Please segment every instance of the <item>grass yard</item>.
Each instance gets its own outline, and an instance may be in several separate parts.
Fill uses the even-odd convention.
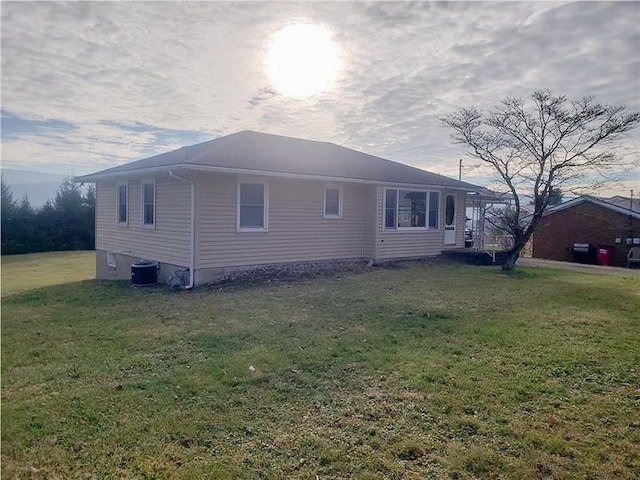
[[[137,290],[125,284],[87,280],[94,261],[88,253],[2,258],[2,478],[445,478],[637,478],[640,474],[640,287],[638,279],[534,268],[506,277],[498,269],[484,267],[408,264],[361,274],[215,291],[172,292],[165,289]],[[34,261],[39,265],[35,276],[28,270]]]
[[[95,252],[90,251],[82,252],[51,252],[23,255],[2,256],[1,290],[3,297],[11,294],[20,293],[39,288],[72,283],[93,278],[95,274]]]

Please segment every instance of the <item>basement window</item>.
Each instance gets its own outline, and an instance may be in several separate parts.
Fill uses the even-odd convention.
[[[113,252],[107,252],[107,257],[106,255],[107,261],[107,266],[115,269],[117,265],[116,262],[116,254]]]

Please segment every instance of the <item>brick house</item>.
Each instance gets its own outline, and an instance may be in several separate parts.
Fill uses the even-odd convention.
[[[623,197],[601,198],[589,196],[581,196],[550,208],[545,214],[537,228],[533,238],[533,257],[564,261],[574,261],[573,254],[570,248],[574,243],[587,243],[597,246],[605,245],[613,248],[611,265],[626,267],[628,250],[634,246],[640,246],[640,205],[638,201]]]

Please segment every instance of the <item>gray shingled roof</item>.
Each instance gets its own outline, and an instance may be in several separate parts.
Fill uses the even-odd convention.
[[[622,208],[629,209],[635,212],[640,213],[640,199],[636,198],[632,200],[632,198],[618,195],[613,197],[596,197],[603,201],[613,204]]]
[[[151,169],[168,168],[172,167],[199,168],[216,167],[269,173],[292,174],[304,176],[327,177],[402,184],[417,184],[461,188],[475,191],[478,187],[474,185],[340,146],[331,143],[314,141],[249,131],[243,131],[206,142],[172,151],[101,171],[88,175],[77,177],[78,181],[91,182],[106,176],[122,176]]]
[[[624,197],[601,198],[588,195],[583,195],[553,206],[547,209],[545,215],[551,214],[574,206],[584,202],[589,202],[614,211],[637,218],[640,218],[640,211],[634,201],[633,208],[629,208],[629,199]],[[626,206],[624,201],[625,199],[627,201]]]

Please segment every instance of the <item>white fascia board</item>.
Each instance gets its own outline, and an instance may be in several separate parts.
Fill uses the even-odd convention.
[[[420,183],[406,183],[392,182],[380,180],[370,180],[354,178],[319,175],[290,173],[226,167],[183,164],[176,164],[169,166],[155,167],[101,174],[91,174],[74,178],[74,181],[82,183],[94,183],[99,180],[128,176],[146,175],[150,173],[163,172],[173,169],[185,169],[197,171],[274,177],[317,180],[350,183],[406,187],[414,188],[435,187],[439,189],[461,190],[467,192],[475,192],[476,190],[467,187]]]
[[[73,181],[77,183],[95,183],[100,180],[105,179],[113,179],[121,177],[128,177],[128,178],[140,176],[146,176],[152,173],[168,172],[173,169],[183,168],[185,166],[179,165],[174,165],[170,166],[154,167],[109,173],[96,173],[73,177]]]
[[[624,208],[590,196],[585,195],[562,203],[547,210],[544,214],[546,216],[572,207],[585,202],[591,203],[625,215],[630,215],[636,218],[640,218],[640,212],[636,212],[632,210]]]

